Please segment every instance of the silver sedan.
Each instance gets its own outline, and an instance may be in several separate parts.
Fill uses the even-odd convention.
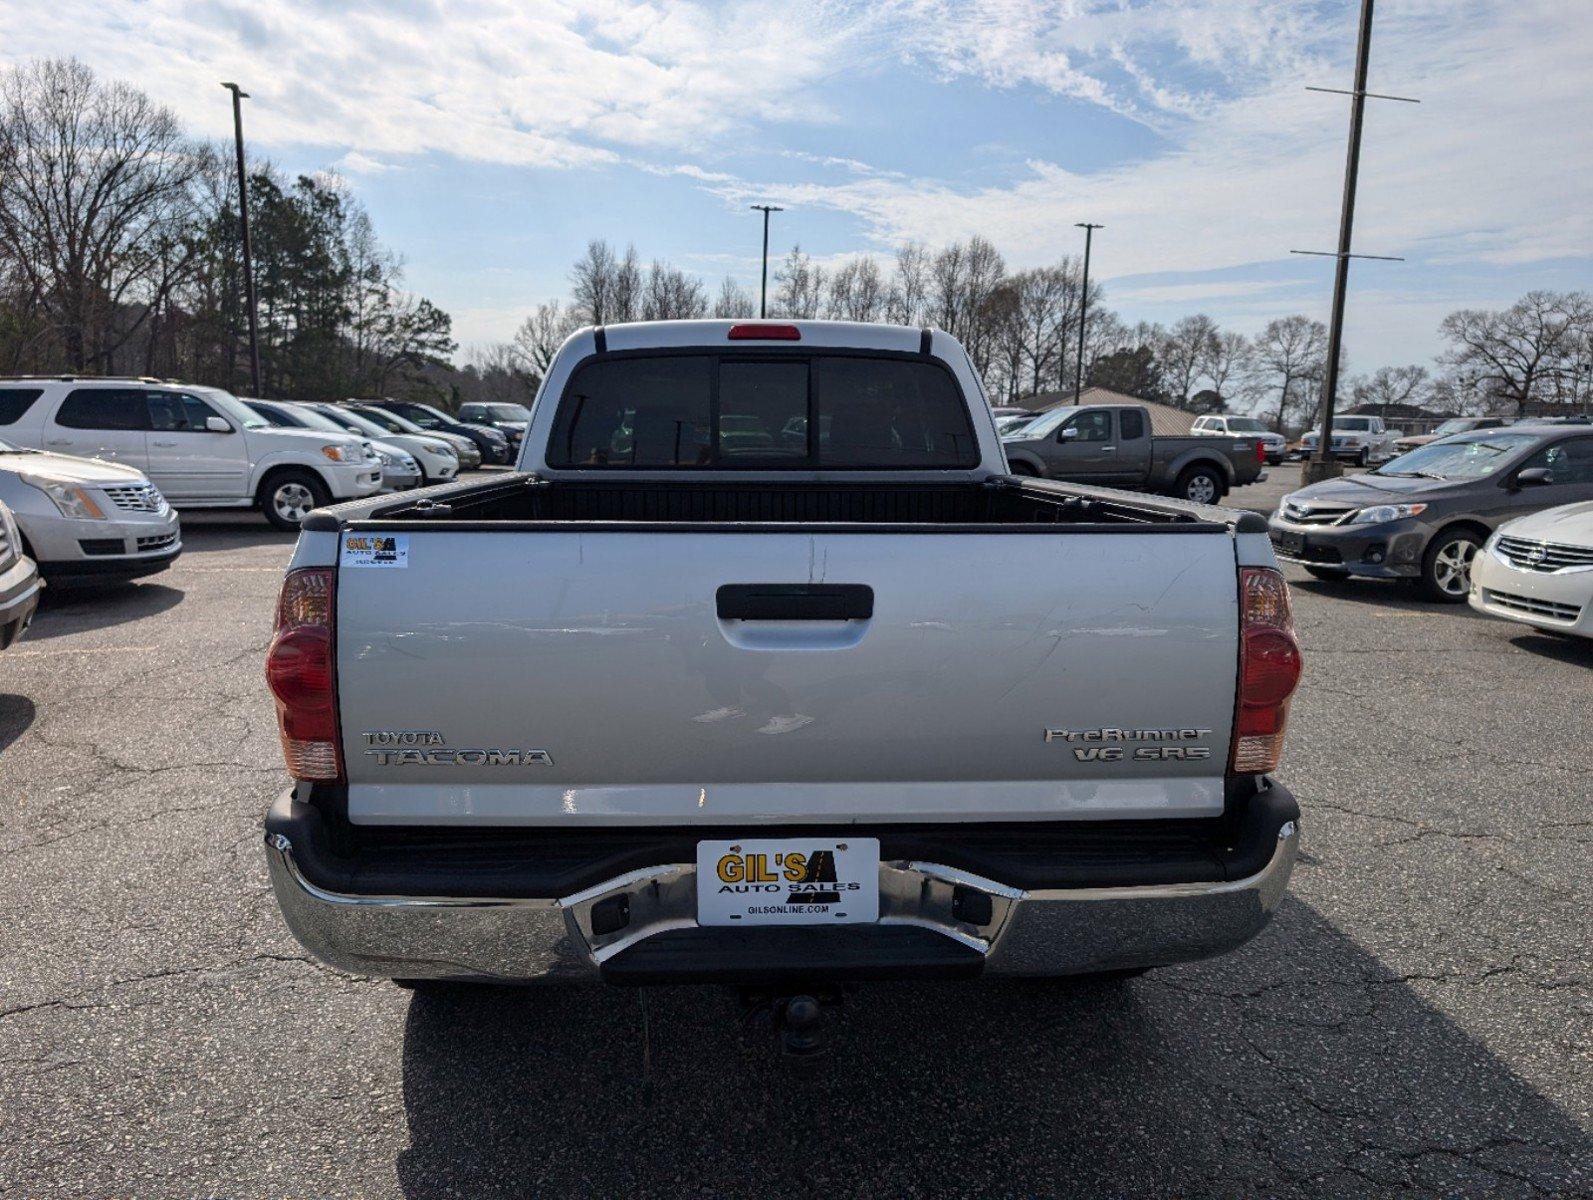
[[[111,578],[128,579],[163,571],[179,556],[182,547],[179,518],[159,491],[139,470],[107,461],[28,450],[0,441],[0,501],[12,511],[26,554],[37,562],[40,573],[51,582],[81,582]]]

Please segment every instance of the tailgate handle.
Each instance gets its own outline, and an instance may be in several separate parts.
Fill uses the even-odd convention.
[[[754,584],[726,584],[718,588],[716,596],[718,616],[723,620],[795,620],[828,621],[870,619],[873,614],[874,595],[871,586],[858,584],[801,584],[758,583]]]

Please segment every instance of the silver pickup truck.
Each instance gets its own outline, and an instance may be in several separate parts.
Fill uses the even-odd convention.
[[[414,981],[602,980],[617,984],[714,981],[787,989],[862,979],[1125,973],[1225,952],[1257,933],[1282,895],[1297,850],[1298,806],[1273,778],[1300,664],[1287,593],[1260,516],[1123,492],[1012,476],[966,353],[944,332],[875,325],[690,321],[584,329],[560,349],[535,403],[517,473],[317,510],[305,522],[283,587],[267,669],[293,785],[272,804],[264,826],[270,875],[288,926],[315,957],[350,972]]]

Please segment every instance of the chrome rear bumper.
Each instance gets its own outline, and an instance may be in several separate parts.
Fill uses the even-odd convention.
[[[289,837],[267,832],[269,875],[289,928],[310,953],[329,965],[357,974],[414,979],[471,979],[508,982],[597,980],[604,977],[604,966],[640,943],[668,931],[697,929],[695,864],[675,864],[635,871],[561,899],[514,899],[349,895],[318,888],[298,869]],[[1266,867],[1248,878],[1221,882],[1026,891],[930,862],[892,861],[881,864],[881,926],[908,926],[931,931],[982,957],[984,973],[1014,976],[1058,976],[1171,964],[1218,955],[1242,945],[1265,925],[1287,886],[1298,848],[1298,822],[1290,820],[1279,829]],[[989,896],[988,919],[977,925],[959,918],[952,899],[959,888]],[[618,931],[597,934],[592,921],[595,906],[622,896],[629,921]]]

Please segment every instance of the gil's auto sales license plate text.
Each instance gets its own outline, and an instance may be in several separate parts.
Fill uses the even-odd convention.
[[[705,926],[856,923],[879,920],[879,841],[872,838],[772,838],[698,842],[697,852],[698,922]]]

